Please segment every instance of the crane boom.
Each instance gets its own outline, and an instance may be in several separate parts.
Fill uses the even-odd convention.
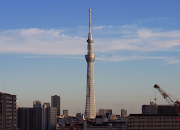
[[[180,111],[179,106],[180,108],[180,103],[176,98],[174,102],[172,98],[175,98],[165,92],[164,90],[159,87],[161,86],[159,86],[156,84],[155,83],[154,88],[158,90],[159,92],[163,97],[171,106],[175,108],[178,114],[179,114]]]
[[[156,88],[167,102],[172,106],[174,106],[175,102],[171,99],[169,95],[156,84],[155,83],[154,88]]]

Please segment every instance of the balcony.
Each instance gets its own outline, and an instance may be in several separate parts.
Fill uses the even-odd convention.
[[[12,97],[10,96],[5,96],[5,100],[6,99],[12,100]]]
[[[6,100],[6,103],[11,103],[12,105],[12,101],[8,100]]]
[[[6,116],[5,119],[12,119],[12,116]]]
[[[6,105],[6,107],[12,107],[12,105]]]

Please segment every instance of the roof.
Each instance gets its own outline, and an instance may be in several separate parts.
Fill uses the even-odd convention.
[[[177,114],[130,114],[129,117],[132,116],[180,116]]]

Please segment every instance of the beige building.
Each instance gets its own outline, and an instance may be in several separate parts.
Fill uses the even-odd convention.
[[[63,115],[66,117],[68,117],[68,110],[63,110]]]
[[[99,115],[103,115],[107,113],[109,113],[109,115],[112,115],[112,109],[99,109]]]
[[[127,109],[121,109],[121,117],[127,117]]]
[[[128,129],[131,130],[180,130],[180,116],[176,114],[161,115],[159,114],[151,114],[147,115],[149,114],[144,115],[140,114],[130,114],[129,116]]]
[[[16,116],[16,95],[13,95],[5,93],[0,92],[0,110],[1,118],[0,116],[1,120],[0,129],[3,130],[7,130],[11,129],[13,124],[16,124],[16,119],[17,121]]]
[[[47,113],[48,117],[47,115],[48,122],[47,124],[48,126],[48,130],[55,130],[56,129],[57,119],[57,108],[55,107],[48,107],[47,109]]]

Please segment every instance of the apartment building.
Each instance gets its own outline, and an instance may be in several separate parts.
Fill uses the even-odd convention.
[[[180,128],[180,116],[177,114],[168,114],[164,115],[160,114],[145,114],[147,115],[141,114],[131,114],[129,115],[128,128],[130,130],[179,130]]]
[[[0,114],[1,122],[0,126],[1,130],[7,130],[11,129],[13,124],[16,124],[16,95],[12,95],[7,93],[4,93],[0,92]]]

